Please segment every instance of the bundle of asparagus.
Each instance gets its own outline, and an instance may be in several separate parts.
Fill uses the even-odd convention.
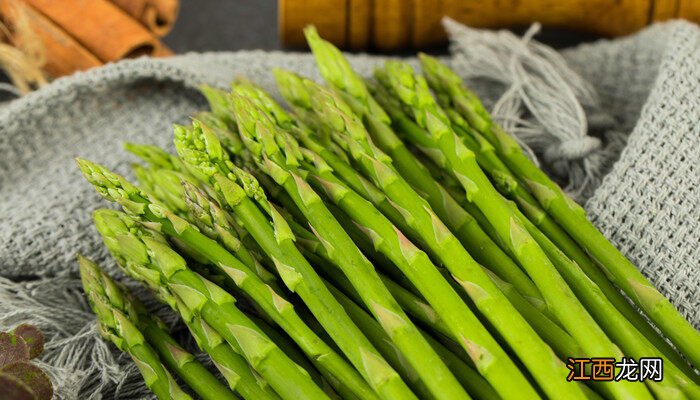
[[[369,81],[358,76],[337,49],[308,27],[305,33],[327,87],[281,69],[273,71],[290,112],[254,83],[238,78],[229,92],[203,86],[211,110],[196,115],[190,125],[173,127],[177,156],[150,145],[127,144],[126,148],[144,161],[133,168],[140,187],[97,164],[78,158],[81,172],[105,199],[121,204],[123,211],[99,210],[93,214],[97,228],[125,274],[151,288],[157,298],[177,312],[203,352],[207,353],[225,380],[221,382],[171,338],[142,305],[89,260],[80,259],[85,290],[98,317],[100,332],[135,359],[148,385],[159,398],[187,397],[170,372],[203,398],[363,399],[566,398],[700,399],[700,335],[586,218],[584,211],[526,157],[517,143],[492,120],[478,99],[445,64],[421,54],[423,76],[404,63],[390,60]],[[657,369],[643,368],[643,360],[658,360]]]

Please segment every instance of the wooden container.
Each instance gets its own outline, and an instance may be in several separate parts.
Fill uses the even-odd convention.
[[[406,48],[420,48],[444,42],[446,35],[439,21],[444,15],[473,27],[498,28],[526,26],[538,20],[546,27],[564,28],[604,36],[617,36],[631,33],[653,22],[680,17],[700,23],[700,0],[279,0],[279,29],[281,42],[287,47],[305,47],[302,31],[305,25],[315,24],[321,35],[342,48],[354,50],[372,49],[382,51]]]

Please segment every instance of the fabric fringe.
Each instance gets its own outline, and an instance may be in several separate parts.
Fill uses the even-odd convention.
[[[624,134],[608,131],[614,123],[612,117],[601,110],[600,103],[593,87],[567,65],[561,55],[551,48],[532,39],[541,29],[540,24],[533,24],[521,38],[508,31],[493,31],[470,28],[446,17],[443,22],[452,42],[453,65],[465,80],[486,80],[503,84],[507,88],[492,105],[493,118],[515,136],[533,159],[565,185],[565,190],[577,200],[582,202],[592,195],[624,145]]]
[[[0,277],[0,330],[9,330],[21,323],[30,323],[37,326],[44,334],[46,339],[45,351],[36,362],[49,376],[53,383],[56,400],[91,399],[102,399],[104,393],[114,393],[114,398],[134,398],[145,399],[154,397],[145,386],[135,365],[128,356],[118,351],[112,344],[105,341],[97,334],[95,318],[84,297],[80,279],[66,275],[25,282],[16,282]]]

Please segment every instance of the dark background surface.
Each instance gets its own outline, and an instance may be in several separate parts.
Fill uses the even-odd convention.
[[[281,48],[278,40],[277,21],[277,0],[181,0],[181,7],[180,14],[174,28],[163,41],[177,53],[182,53],[190,51],[213,51],[255,49],[273,50]]]

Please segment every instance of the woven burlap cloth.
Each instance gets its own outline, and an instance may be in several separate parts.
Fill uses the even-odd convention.
[[[195,88],[205,82],[225,89],[235,75],[243,75],[275,93],[271,67],[283,67],[319,80],[313,58],[309,54],[250,52],[189,54],[165,60],[141,59],[121,62],[59,80],[34,93],[0,106],[0,330],[21,322],[33,322],[47,333],[47,349],[40,362],[49,372],[57,389],[57,398],[143,398],[148,393],[131,362],[96,337],[93,318],[82,297],[75,258],[78,251],[106,265],[111,272],[117,273],[91,224],[91,211],[106,204],[82,178],[72,159],[76,156],[94,160],[129,176],[129,163],[135,160],[121,149],[124,141],[151,143],[171,148],[171,123],[183,123],[206,104]],[[585,206],[589,217],[696,326],[700,323],[700,130],[700,29],[686,22],[671,22],[651,27],[631,37],[588,44],[556,54],[553,62],[585,112],[584,121],[575,118],[577,108],[536,86],[511,90],[507,101],[497,101],[516,82],[538,82],[528,79],[530,69],[505,68],[515,57],[487,69],[491,76],[476,68],[498,60],[496,52],[474,54],[474,43],[493,43],[507,49],[510,38],[448,25],[455,45],[447,59],[464,76],[472,79],[475,88],[506,126],[510,124],[540,157],[544,168],[562,180]],[[359,72],[368,76],[382,58],[360,55],[349,57]],[[546,111],[562,105],[552,118],[536,112],[540,99]],[[532,43],[518,45],[527,52],[538,53]],[[513,123],[507,112],[514,113],[523,124]]]

